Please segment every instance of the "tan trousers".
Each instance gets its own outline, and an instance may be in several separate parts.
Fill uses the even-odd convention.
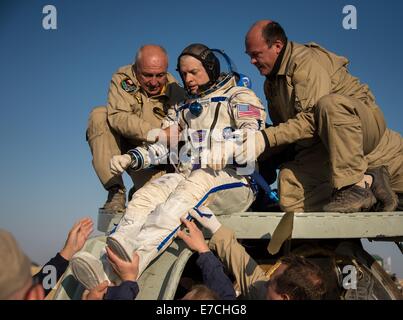
[[[115,133],[108,123],[107,118],[107,111],[106,107],[96,107],[91,111],[88,122],[87,138],[91,151],[93,157],[92,162],[94,169],[102,184],[107,190],[114,185],[118,185],[124,187],[122,176],[114,176],[110,171],[110,159],[115,155],[119,155],[125,153],[136,146],[136,142],[123,138]],[[150,168],[139,172],[128,171],[133,181],[134,186],[136,190],[140,189],[144,184],[153,178],[159,177],[165,173],[165,171],[157,169]]]
[[[403,140],[399,133],[386,129],[381,111],[375,106],[341,95],[331,94],[320,99],[315,108],[315,119],[318,133],[322,142],[301,151],[297,154],[294,160],[286,163],[280,168],[279,181],[280,205],[285,212],[297,212],[322,211],[323,206],[329,201],[332,191],[358,182],[363,178],[365,170],[385,164],[391,176],[392,189],[396,192],[403,192]]]

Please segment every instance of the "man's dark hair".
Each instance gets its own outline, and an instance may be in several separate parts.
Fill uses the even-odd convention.
[[[269,47],[273,45],[275,41],[280,40],[285,45],[287,42],[287,37],[284,30],[279,23],[273,21],[269,23],[262,29],[262,35],[266,42]]]
[[[287,265],[287,267],[284,272],[274,279],[275,291],[279,294],[287,294],[291,300],[322,300],[326,292],[326,290],[323,273],[319,267],[315,264],[302,257],[294,255],[289,255],[280,259],[281,263]]]

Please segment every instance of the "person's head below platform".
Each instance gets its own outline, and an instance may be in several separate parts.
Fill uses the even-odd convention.
[[[166,50],[162,47],[158,45],[144,45],[137,52],[134,65],[134,71],[141,87],[150,97],[160,95],[163,91],[168,80],[167,76],[168,64],[168,56]]]
[[[262,76],[269,76],[276,67],[277,58],[282,54],[283,50],[287,44],[287,37],[285,32],[279,23],[269,20],[261,20],[252,25],[245,37],[245,43],[246,53],[250,56],[250,61],[259,71]]]
[[[220,299],[218,295],[212,290],[205,285],[199,284],[198,285],[194,285],[190,291],[181,299],[184,300],[218,300]]]
[[[319,267],[305,258],[294,255],[289,255],[281,258],[273,268],[273,270],[267,285],[266,298],[269,300],[319,300],[323,299],[326,293],[326,287],[323,273]]]
[[[24,253],[19,246],[12,234],[4,230],[0,230],[0,300],[40,300],[44,299],[44,291],[42,285],[34,282],[33,281],[31,273],[31,263],[29,258]]]

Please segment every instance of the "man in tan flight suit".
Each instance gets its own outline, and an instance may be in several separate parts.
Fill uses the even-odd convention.
[[[394,211],[398,204],[397,194],[403,193],[403,141],[401,135],[387,128],[382,112],[375,102],[375,98],[367,86],[349,74],[347,68],[348,60],[328,51],[314,43],[303,45],[288,41],[284,31],[278,23],[267,20],[256,22],[247,33],[245,41],[246,51],[252,62],[266,79],[264,86],[270,117],[275,125],[255,134],[255,150],[249,157],[258,157],[261,153],[270,158],[277,147],[294,146],[294,159],[283,163],[280,168],[279,181],[280,205],[282,210],[289,212],[314,211],[351,212],[370,210],[376,202],[380,211]],[[236,162],[241,163],[240,155],[235,155]]]
[[[125,154],[128,150],[140,145],[144,142],[153,143],[159,134],[149,135],[150,130],[159,128],[169,106],[176,104],[185,99],[185,92],[178,84],[175,78],[167,72],[168,66],[168,57],[164,48],[156,45],[145,45],[137,52],[134,64],[121,67],[113,76],[110,84],[107,107],[98,107],[92,110],[89,119],[87,133],[87,138],[93,157],[93,166],[102,184],[108,192],[108,198],[103,208],[113,213],[124,211],[126,198],[122,176],[114,176],[110,169],[110,159],[115,155]],[[162,165],[137,173],[128,171],[134,183],[133,191],[138,190],[151,178],[160,176],[166,172],[166,165]]]

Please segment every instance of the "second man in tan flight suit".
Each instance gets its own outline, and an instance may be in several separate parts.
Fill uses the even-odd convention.
[[[254,23],[245,38],[246,52],[250,57],[252,62],[266,79],[264,87],[270,116],[274,126],[256,133],[254,157],[262,153],[269,154],[277,147],[293,145],[295,158],[282,164],[280,168],[279,181],[280,205],[283,210],[288,212],[309,211],[352,212],[370,210],[377,201],[380,211],[394,211],[398,204],[396,193],[403,193],[403,141],[400,134],[387,128],[382,112],[375,102],[375,98],[367,86],[349,74],[347,68],[348,60],[328,51],[314,43],[303,45],[288,41],[284,31],[278,23],[267,20]]]
[[[185,99],[185,91],[178,84],[175,78],[167,72],[168,66],[168,57],[164,48],[156,45],[145,45],[138,50],[134,64],[123,66],[113,75],[109,90],[107,107],[98,107],[92,110],[89,119],[87,133],[87,138],[93,157],[93,166],[102,184],[108,192],[108,198],[103,209],[112,213],[124,211],[126,198],[122,176],[113,176],[110,170],[110,161],[113,156],[126,153],[128,150],[140,145],[144,142],[154,143],[157,136],[148,134],[151,130],[159,128],[169,106],[176,104]],[[152,178],[166,173],[166,166],[162,165],[140,172],[142,173],[129,172],[134,184],[133,191],[137,190]]]

